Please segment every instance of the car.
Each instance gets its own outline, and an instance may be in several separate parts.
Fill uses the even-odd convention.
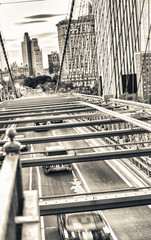
[[[49,156],[55,156],[64,155],[68,155],[68,151],[66,150],[64,146],[63,146],[57,145],[59,146],[50,147],[46,147],[45,150],[44,155],[48,157]],[[43,166],[44,171],[45,175],[48,175],[50,172],[55,171],[60,171],[67,170],[71,171],[72,169],[72,164],[58,164],[56,165],[49,165]]]
[[[21,144],[20,152],[21,150],[21,152],[28,151],[30,149],[30,145],[26,144]],[[25,136],[23,135],[17,135],[15,136],[15,140],[18,140],[16,141],[23,139],[25,139]]]
[[[47,121],[42,122],[40,121],[36,122],[33,124],[36,126],[43,126],[47,125]],[[39,128],[38,128],[34,131],[36,132],[45,131],[49,131],[49,129]]]
[[[61,119],[53,119],[55,120],[51,120],[49,121],[53,124],[58,123],[63,123],[63,120]]]
[[[47,125],[47,121],[42,122],[40,121],[36,122],[33,124],[36,126],[40,126]]]
[[[106,223],[104,219],[99,212],[95,211],[96,212],[80,212],[76,213],[64,214],[57,215],[57,219],[59,235],[62,240],[79,240],[83,239],[102,240],[110,240],[111,235],[110,232],[109,228]]]

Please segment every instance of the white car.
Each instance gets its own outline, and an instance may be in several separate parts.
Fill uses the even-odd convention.
[[[96,212],[85,212],[66,214],[62,214],[57,216],[58,228],[59,233],[62,240],[81,240],[85,239],[92,240],[111,240],[110,236],[111,237],[110,231],[105,221],[102,217],[99,212],[95,211]]]
[[[55,156],[64,155],[68,155],[68,151],[64,148],[66,147],[61,146],[57,145],[59,146],[50,147],[46,147],[45,150],[44,155],[48,157],[49,156]],[[71,171],[72,169],[72,164],[60,164],[56,165],[49,165],[43,166],[44,172],[46,175],[50,173],[48,172],[57,171],[67,170]]]

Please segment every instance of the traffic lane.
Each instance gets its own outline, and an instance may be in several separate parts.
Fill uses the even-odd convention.
[[[32,168],[22,168],[22,176],[23,182],[22,180],[23,186],[23,190],[26,191],[31,190],[30,188],[32,178],[31,180],[31,172]],[[24,133],[24,132],[20,134],[23,135],[27,138],[31,137],[33,136],[33,132],[28,132]],[[21,159],[26,158],[30,158],[34,156],[30,154],[26,155],[25,153],[27,152],[24,152],[23,156],[21,153],[20,158]],[[23,124],[19,124],[16,126],[21,127],[26,126]],[[30,144],[28,152],[29,151],[31,151],[31,146]],[[27,124],[25,125],[27,126],[32,125],[29,123]],[[20,135],[19,132],[18,134]],[[34,189],[36,189],[35,187]]]
[[[149,240],[151,235],[151,225],[150,221],[151,217],[151,209],[147,206],[139,206],[141,207],[122,208],[110,210],[106,210],[102,211],[104,215],[116,236],[118,240]],[[124,188],[128,188],[128,185],[124,182],[122,178],[117,175],[107,164],[104,160],[99,162],[78,163],[77,165],[91,192],[97,191],[117,189]],[[71,142],[71,141],[66,143],[67,148],[72,146],[77,147],[85,146],[85,142],[83,146],[81,142],[75,141]],[[68,134],[74,133],[74,129],[67,133],[67,130],[58,130],[58,134]]]
[[[140,206],[142,207],[122,208],[111,210],[104,210],[103,213],[105,217],[108,221],[115,234],[116,235],[118,240],[150,240],[151,238],[151,209],[147,206]]]
[[[52,172],[48,175],[45,175],[43,169],[42,165],[39,169],[41,178],[42,190],[42,196],[52,196],[56,195],[69,194],[71,193],[71,189],[70,188],[69,183],[73,181],[72,171],[62,171],[58,172],[56,171]],[[33,147],[34,147],[34,151],[39,151],[44,152],[44,149],[48,146],[50,147],[59,145],[59,143],[46,143],[42,144],[34,144]],[[45,135],[54,135],[53,131],[47,131]],[[42,132],[38,132],[39,136],[40,136],[44,133]],[[40,157],[40,154],[36,154],[35,157]],[[37,137],[37,131],[35,134],[34,132],[34,136],[36,135]],[[44,154],[41,154],[41,156],[44,156]]]
[[[55,186],[56,185],[56,181],[54,182],[53,178],[46,177],[44,174],[43,169],[42,167],[32,167],[28,168],[22,168],[23,189],[24,191],[27,190],[38,190],[39,194],[42,189],[42,196],[50,196],[58,194],[58,190],[59,188],[58,186],[54,189],[56,189],[55,193],[52,187],[53,185]],[[43,239],[47,240],[49,239],[58,240],[60,239],[57,227],[57,217],[55,216],[47,216],[43,217],[39,218],[41,219],[41,232],[43,236]],[[47,136],[52,135],[52,131],[45,131],[41,132],[29,132],[23,133],[26,137],[30,137]],[[45,147],[48,146],[55,146],[58,144],[56,143],[52,143],[48,144],[39,144],[31,145],[31,150],[34,151],[40,151],[44,152]],[[40,156],[37,154],[32,154],[30,155],[21,155],[21,159],[24,158],[34,158]],[[62,183],[62,186],[60,186],[60,194],[65,194],[65,185],[64,187]],[[58,185],[61,185],[60,182],[64,183],[63,176],[60,176],[61,179],[57,179],[58,181]],[[41,178],[39,179],[42,181],[39,181],[38,172],[39,170]],[[40,155],[43,156],[43,154]],[[68,183],[68,178],[67,181]]]
[[[126,183],[122,181],[121,182],[121,177],[114,172],[112,168],[111,169],[105,161],[94,161],[96,162],[78,163],[76,164],[81,172],[89,187],[91,192],[109,190],[117,189],[122,188],[126,188],[128,187]],[[82,140],[80,140],[76,141],[64,142],[64,145],[68,148],[72,148],[89,147],[90,141],[90,140],[86,141]],[[62,129],[55,132],[58,134],[74,134],[76,130],[72,129]],[[77,152],[80,153],[85,153],[92,152],[95,150],[91,149],[92,150],[84,149],[86,150],[81,150]]]
[[[140,208],[134,208],[138,210],[132,212],[132,208],[127,210],[125,214],[125,209],[108,210],[104,211],[103,212],[105,216],[108,220],[113,230],[117,235],[119,240],[120,239],[124,240],[131,239],[136,239],[135,237],[136,235],[138,239],[149,239],[147,238],[142,238],[150,236],[150,234],[149,230],[150,226],[146,226],[146,214],[148,214],[148,220],[150,217],[150,212],[145,206],[145,211],[144,208],[141,214],[140,212]],[[52,239],[59,239],[58,233],[57,229],[56,216],[52,217],[48,216],[44,218],[45,226],[45,234],[46,240],[51,238]],[[100,167],[93,164],[93,166],[85,164],[83,164],[87,166],[81,166],[81,171],[85,170],[85,169],[89,172],[88,176],[92,173],[91,181],[88,185],[94,187],[93,181],[95,178],[95,174],[93,174],[93,172],[98,172],[97,176],[98,175],[97,179],[100,178]],[[68,144],[65,146],[70,147],[82,147],[87,146],[87,143],[82,141],[73,141],[69,143],[64,142],[63,144]],[[100,186],[107,184],[106,177],[101,178],[101,184],[97,183],[97,190],[100,190]],[[140,219],[143,219],[141,225],[145,231],[141,229],[141,236],[140,233]],[[55,178],[54,181],[52,185],[52,190],[55,194],[54,187],[56,183],[55,182]],[[101,165],[101,169],[103,169],[103,175],[104,173],[106,168],[103,168]],[[64,134],[64,131],[59,131],[59,134]],[[40,151],[41,145],[39,145],[37,150]],[[104,162],[97,162],[98,165],[102,164]],[[59,193],[57,187],[56,190],[57,194]],[[47,189],[46,194],[47,196],[47,191],[49,192],[50,189]],[[90,178],[87,176],[86,181]],[[41,136],[41,133],[35,133],[38,134]],[[60,180],[58,181],[64,181],[62,180],[64,179]],[[126,218],[124,217],[125,215],[126,213]],[[128,219],[128,222],[125,220]],[[66,130],[66,134],[68,134]],[[112,182],[113,188],[114,186]],[[120,233],[119,235],[119,231],[120,229]],[[74,192],[77,192],[77,188],[76,191]],[[71,133],[71,131],[68,132]],[[53,144],[56,145],[56,143]],[[44,177],[46,177],[45,174]],[[34,179],[33,182],[35,182]],[[56,133],[57,135],[57,130]],[[91,169],[90,171],[88,170]],[[37,174],[32,174],[35,175]],[[96,184],[96,179],[95,182]]]
[[[40,180],[39,184],[41,185],[42,196],[51,196],[67,194],[71,194],[72,192],[71,188],[71,184],[73,180],[72,172],[68,171],[55,172],[51,172],[49,175],[45,175],[43,169],[43,167],[38,167],[35,169],[39,169],[40,175]],[[45,216],[44,218],[43,216],[44,225],[45,239],[47,240],[49,239],[58,240],[60,239],[58,231],[57,222],[57,217],[55,216]],[[48,143],[44,144],[37,144],[33,145],[34,149],[34,151],[39,151],[43,152],[47,145],[48,146],[55,146],[60,144],[58,143]],[[34,137],[45,135],[53,135],[56,133],[49,131],[47,132],[34,132]],[[32,175],[33,179],[33,182],[38,182],[37,175],[38,174],[34,174]],[[36,154],[35,157],[39,157],[39,154]],[[38,190],[38,185],[37,188]]]

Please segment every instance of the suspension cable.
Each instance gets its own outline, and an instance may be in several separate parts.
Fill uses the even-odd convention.
[[[4,43],[2,38],[1,31],[0,34],[0,41],[2,48],[5,59],[7,66],[8,70],[12,83],[14,93],[17,98],[17,95],[16,90],[14,85],[14,81],[11,71],[8,60],[7,55],[5,49]]]
[[[69,36],[69,32],[72,18],[73,11],[75,2],[75,0],[72,0],[72,4],[71,7],[69,20],[68,25],[66,37],[64,48],[63,54],[61,62],[60,71],[58,79],[56,84],[55,93],[57,92],[59,81],[60,83],[62,71],[64,59],[66,51],[67,44]]]

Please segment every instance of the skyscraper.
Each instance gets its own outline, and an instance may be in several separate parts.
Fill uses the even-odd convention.
[[[29,75],[33,75],[32,63],[31,48],[31,41],[29,36],[27,32],[24,35],[24,40],[21,44],[22,48],[22,54],[23,62],[23,66],[27,66],[29,70]]]
[[[93,88],[96,82],[97,78],[97,61],[95,47],[96,42],[95,39],[95,34],[94,19],[93,15],[89,11],[88,15],[80,16],[76,19],[73,19],[70,26],[69,37],[67,44],[63,67],[62,72],[62,81],[72,82],[74,87],[85,87],[83,88],[89,87]],[[68,24],[68,19],[65,19],[57,24],[58,32],[59,50],[60,60],[62,60],[63,53],[65,42]]]
[[[31,41],[31,49],[32,63],[32,67],[33,73],[34,75],[38,75],[42,73],[43,68],[42,59],[42,52],[39,47],[38,44],[38,39],[34,38]]]
[[[22,48],[23,66],[28,66],[29,70],[29,75],[36,75],[41,74],[43,69],[42,58],[42,52],[39,47],[38,44],[38,40],[35,38],[34,37],[31,41],[28,33],[25,33],[24,36],[24,40],[21,44]]]

